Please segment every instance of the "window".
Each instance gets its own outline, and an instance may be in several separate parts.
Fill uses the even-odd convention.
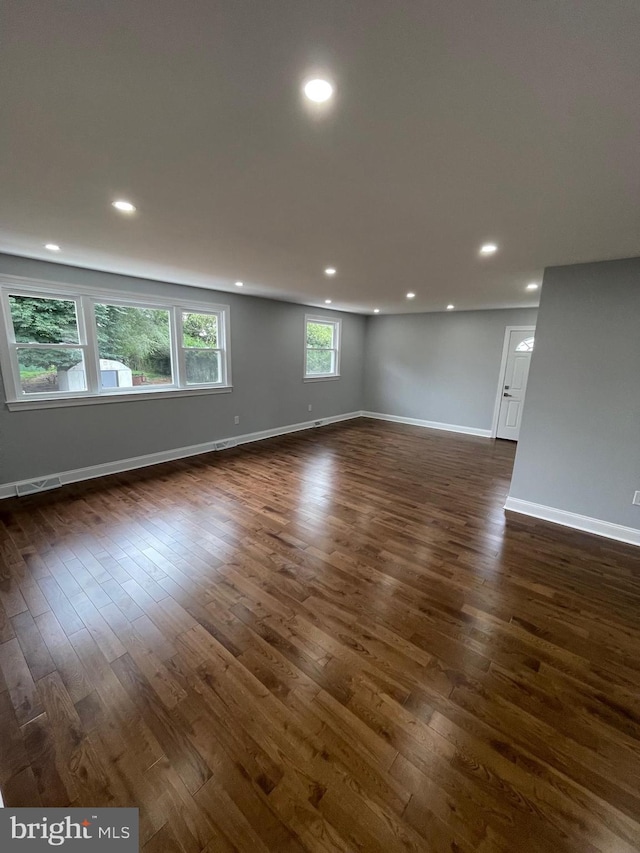
[[[183,312],[182,317],[182,349],[184,360],[186,381],[188,385],[195,385],[205,383],[218,383],[222,374],[222,351],[219,346],[218,316],[216,314]]]
[[[524,340],[517,345],[515,349],[516,352],[532,352],[534,347],[534,337],[531,337]]]
[[[335,378],[339,378],[340,332],[340,321],[308,316],[305,319],[305,360],[304,379],[309,380]]]
[[[116,299],[98,291],[88,290],[78,294],[73,287],[60,293],[45,285],[25,288],[23,282],[13,287],[9,279],[0,281],[1,303],[5,335],[0,335],[0,355],[8,405],[12,408],[77,404],[120,395],[148,396],[162,392],[191,393],[231,389],[228,353],[228,307],[193,303],[176,305],[162,298],[148,302],[134,295],[119,295]]]
[[[86,391],[85,348],[78,345],[83,343],[79,330],[77,304],[75,300],[9,295],[9,304],[13,322],[15,356],[19,389],[23,395],[46,394],[68,390],[65,384],[69,370],[74,370],[73,379],[78,390]]]
[[[170,314],[168,310],[104,303],[94,303],[94,308],[101,389],[110,389],[173,385],[170,328]]]

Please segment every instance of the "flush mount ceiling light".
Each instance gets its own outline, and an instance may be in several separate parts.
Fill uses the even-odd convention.
[[[380,309],[379,308],[375,308],[374,310],[373,308],[373,313],[376,314],[380,313]]]
[[[125,200],[117,200],[112,202],[112,206],[119,211],[125,213],[133,213],[136,211],[136,207],[131,203]]]
[[[336,268],[332,267],[326,267],[324,271],[325,275],[330,276],[334,276],[337,272]]]
[[[415,298],[415,293],[413,292],[409,292],[405,295],[407,299],[411,299]]]
[[[446,308],[447,308],[448,311],[453,310],[454,310],[455,306],[452,304],[448,304]]]
[[[333,94],[333,86],[326,80],[319,78],[315,78],[305,82],[303,89],[305,96],[314,103],[323,103],[329,100]]]
[[[529,283],[526,287],[526,289],[530,291],[537,290],[539,286],[537,283]]]
[[[332,302],[332,300],[330,299],[326,299],[325,302],[325,304],[331,304]]]
[[[491,255],[495,253],[498,248],[496,244],[492,243],[486,243],[481,246],[480,251],[480,255]]]
[[[236,281],[235,284],[236,287],[242,287],[244,286],[242,281]]]
[[[60,251],[60,246],[56,244],[51,243],[47,243],[44,247],[50,251],[56,252]]]

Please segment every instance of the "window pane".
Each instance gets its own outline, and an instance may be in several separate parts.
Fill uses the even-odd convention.
[[[331,374],[335,372],[335,352],[331,350],[307,350],[307,375]]]
[[[169,312],[166,310],[104,304],[96,304],[95,309],[102,388],[163,385],[172,383]]]
[[[24,394],[76,391],[85,391],[87,387],[85,370],[82,350],[66,349],[56,350],[30,347],[18,349],[18,356],[21,387]]]
[[[534,337],[531,337],[524,340],[517,345],[515,349],[516,352],[532,352],[534,347]]]
[[[331,324],[308,321],[306,325],[306,343],[307,347],[320,348],[330,348],[334,347],[334,336],[335,326]]]
[[[11,313],[16,339],[19,343],[45,343],[49,344],[64,343],[79,343],[76,310],[76,303],[72,300],[61,300],[45,298],[37,298],[17,296],[9,296]]]
[[[183,347],[214,348],[219,348],[218,337],[218,315],[183,312]]]
[[[215,351],[207,350],[189,349],[185,351],[187,384],[216,383],[220,382],[220,353]]]

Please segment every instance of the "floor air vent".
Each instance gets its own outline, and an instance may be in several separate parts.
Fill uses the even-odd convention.
[[[15,488],[17,496],[24,496],[41,492],[56,488],[61,486],[61,479],[57,476],[47,478],[26,483],[17,484]]]

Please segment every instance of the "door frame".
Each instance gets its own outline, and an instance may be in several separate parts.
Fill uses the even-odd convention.
[[[497,431],[500,407],[504,388],[504,382],[509,352],[509,341],[511,332],[516,331],[531,331],[535,333],[536,325],[525,325],[523,326],[506,326],[505,331],[499,376],[491,430],[491,438],[495,439]]]

